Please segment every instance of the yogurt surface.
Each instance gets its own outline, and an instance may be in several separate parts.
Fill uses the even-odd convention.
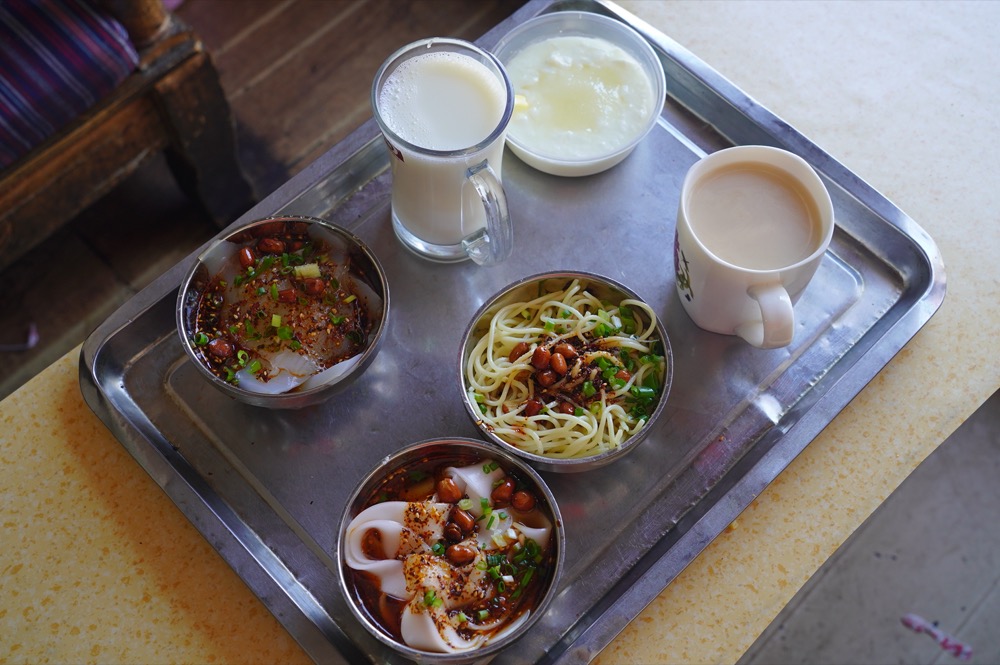
[[[628,145],[644,131],[655,100],[654,87],[640,63],[629,53],[605,39],[581,36],[556,36],[529,45],[513,56],[506,66],[517,97],[508,135],[529,150],[549,158],[561,160],[591,159],[612,153]]]

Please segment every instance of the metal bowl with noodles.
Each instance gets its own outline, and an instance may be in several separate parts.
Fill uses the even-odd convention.
[[[528,277],[504,288],[481,307],[467,328],[460,354],[460,373],[466,410],[482,435],[546,471],[577,472],[604,466],[633,450],[645,437],[663,410],[672,380],[672,354],[666,330],[650,306],[624,285],[591,272],[549,272]]]

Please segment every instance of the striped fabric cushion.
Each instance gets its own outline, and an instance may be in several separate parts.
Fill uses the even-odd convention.
[[[123,27],[86,0],[0,0],[0,169],[8,166],[46,138],[62,128],[116,88],[137,67],[138,57]]]

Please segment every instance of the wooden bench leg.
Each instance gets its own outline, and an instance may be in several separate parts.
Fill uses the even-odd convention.
[[[208,54],[202,52],[194,55],[180,67],[156,84],[157,102],[171,134],[171,146],[167,151],[168,162],[182,190],[200,202],[217,225],[223,228],[250,208],[256,201],[255,195],[238,162],[234,121],[215,69]]]

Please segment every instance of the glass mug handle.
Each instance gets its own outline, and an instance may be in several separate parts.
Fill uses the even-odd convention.
[[[744,323],[736,327],[735,333],[755,347],[767,349],[787,346],[792,340],[794,332],[794,315],[792,302],[785,288],[779,283],[750,286],[746,293],[757,302],[760,308],[761,320]]]
[[[509,214],[505,192],[499,180],[487,160],[467,169],[466,176],[480,197],[484,206],[486,215],[486,226],[462,240],[463,248],[471,259],[479,265],[495,265],[507,259],[512,254],[513,242],[512,223]]]

